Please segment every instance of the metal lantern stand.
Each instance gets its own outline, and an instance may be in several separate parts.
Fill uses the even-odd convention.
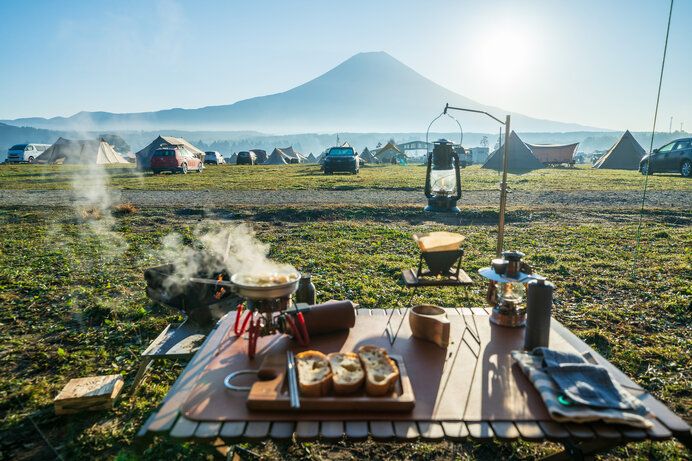
[[[506,204],[507,175],[508,153],[508,148],[510,129],[510,115],[506,115],[506,121],[504,122],[490,114],[484,111],[456,107],[452,107],[447,103],[442,114],[447,114],[448,109],[461,111],[485,114],[505,127],[505,135],[503,167],[503,173],[501,187],[500,210],[498,229],[498,237],[496,253],[496,257],[500,257],[502,253],[504,229],[504,219]]]

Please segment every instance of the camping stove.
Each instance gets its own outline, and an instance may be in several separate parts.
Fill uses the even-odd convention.
[[[289,281],[284,283],[265,285],[253,285],[246,282],[241,274],[236,274],[231,278],[231,282],[236,292],[245,299],[245,309],[242,303],[238,306],[234,328],[235,336],[243,336],[247,331],[248,347],[248,357],[254,358],[256,350],[257,337],[280,333],[291,334],[300,345],[307,346],[310,342],[303,313],[309,309],[308,304],[301,304],[300,307],[293,303],[292,297],[297,288],[300,274],[289,274]]]
[[[300,345],[307,346],[310,342],[303,314],[310,309],[307,304],[300,306],[293,303],[290,295],[288,296],[274,299],[254,300],[246,300],[244,309],[243,304],[239,305],[235,321],[234,332],[236,336],[241,336],[247,333],[248,347],[248,357],[254,358],[256,350],[257,339],[261,336],[267,336],[279,333],[292,335]]]

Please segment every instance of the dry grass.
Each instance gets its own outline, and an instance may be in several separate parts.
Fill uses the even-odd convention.
[[[130,203],[123,203],[121,204],[115,205],[111,207],[111,213],[115,216],[119,216],[130,215],[134,214],[137,210],[134,204]]]
[[[87,206],[81,208],[80,213],[82,218],[86,220],[97,220],[103,218],[100,208],[96,206]]]

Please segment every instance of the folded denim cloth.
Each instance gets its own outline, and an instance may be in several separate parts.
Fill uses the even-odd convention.
[[[568,395],[557,383],[554,377],[546,371],[550,368],[565,368],[565,376],[570,374],[569,367],[574,366],[581,367],[589,364],[581,357],[575,354],[563,353],[542,348],[536,348],[533,352],[515,351],[511,353],[521,369],[530,380],[539,393],[551,417],[557,422],[574,422],[581,423],[601,420],[608,423],[626,424],[642,428],[653,428],[653,416],[647,408],[635,397],[613,380],[604,368],[611,386],[613,386],[628,409],[595,406],[591,404],[587,405],[582,404]],[[589,393],[601,384],[594,385],[590,378],[586,378],[583,383],[590,382]],[[548,361],[553,367],[546,367],[546,355]],[[568,397],[571,401],[565,401],[564,396]],[[583,395],[581,388],[578,395]],[[570,388],[569,384],[566,389]]]
[[[559,366],[565,364],[575,364],[588,363],[583,357],[578,354],[574,353],[559,351],[547,348],[548,347],[539,347],[534,349],[533,354],[543,357],[543,362],[545,367],[550,367]]]
[[[544,371],[553,379],[565,396],[575,403],[602,408],[612,408],[630,410],[634,408],[630,398],[617,388],[607,370],[601,366],[588,363],[583,357],[573,353],[563,352],[541,347],[534,350],[534,355],[543,355]]]

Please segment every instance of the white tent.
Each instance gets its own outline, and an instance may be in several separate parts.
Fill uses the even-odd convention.
[[[35,159],[39,163],[87,164],[126,164],[130,163],[113,149],[111,145],[104,141],[98,140],[71,140],[60,137],[57,141],[39,156]]]
[[[264,165],[284,165],[287,163],[285,158],[284,157],[280,152],[278,149],[274,149],[274,150],[263,164]]]

